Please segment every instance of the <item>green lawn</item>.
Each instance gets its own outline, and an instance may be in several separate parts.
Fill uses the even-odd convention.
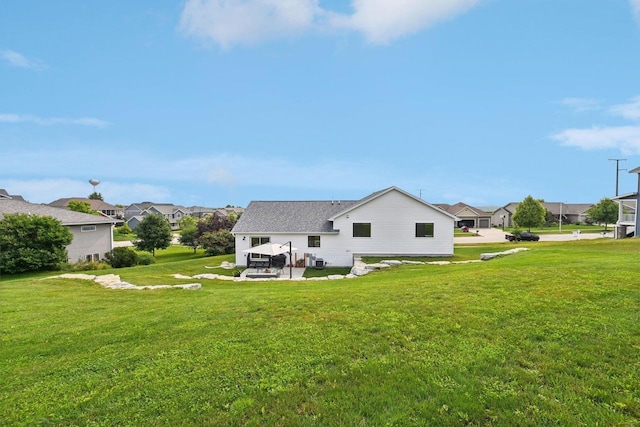
[[[443,426],[640,425],[640,239],[538,242],[531,250],[481,263],[439,266],[403,265],[355,279],[305,282],[248,282],[202,281],[202,290],[114,291],[87,281],[3,276],[0,280],[0,415],[3,425],[119,425],[187,426],[220,425],[327,426],[434,425]],[[174,273],[195,274],[232,257],[190,257],[180,261],[176,250],[152,265],[97,273],[115,272],[134,284],[189,283],[168,276]],[[508,247],[496,244],[478,248],[456,248],[456,256],[462,259]]]

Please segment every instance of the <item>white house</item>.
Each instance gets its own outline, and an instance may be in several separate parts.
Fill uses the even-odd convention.
[[[292,261],[298,264],[315,265],[318,260],[329,266],[352,266],[356,256],[453,256],[453,244],[454,226],[458,218],[396,187],[389,187],[359,200],[351,201],[254,201],[249,204],[231,232],[235,235],[237,265],[248,265],[248,261],[265,256],[243,252],[251,247],[270,242],[293,246]]]
[[[112,228],[115,220],[110,218],[71,211],[67,209],[29,203],[7,195],[0,194],[0,220],[4,214],[15,214],[20,213],[43,216],[50,216],[58,220],[71,231],[73,238],[71,244],[67,246],[68,260],[73,263],[82,260],[98,260],[103,259],[105,254],[113,249],[113,235]]]

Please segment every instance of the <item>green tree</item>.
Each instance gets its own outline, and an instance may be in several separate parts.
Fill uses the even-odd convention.
[[[526,227],[530,231],[532,227],[538,227],[544,225],[546,216],[546,210],[540,201],[536,200],[531,196],[529,195],[517,206],[513,218],[514,223],[519,227]]]
[[[88,198],[94,200],[99,200],[104,201],[103,196],[99,193],[94,191],[94,192],[89,195]]]
[[[170,245],[172,236],[170,225],[162,215],[158,214],[149,214],[144,216],[144,219],[139,223],[135,229],[135,232],[139,240],[135,242],[135,246],[139,250],[151,252],[155,257],[155,249],[165,249]]]
[[[198,221],[195,217],[191,216],[184,216],[178,223],[178,224],[181,229],[186,228],[193,227],[193,228],[197,227],[197,223]]]
[[[7,273],[12,274],[33,271],[53,270],[60,264],[67,261],[68,254],[66,248],[73,240],[73,234],[57,220],[51,217],[25,214],[6,214],[0,222],[0,270]]]
[[[587,219],[592,222],[605,225],[605,231],[607,231],[608,224],[612,224],[618,221],[618,204],[609,198],[602,198],[599,203],[591,207],[587,212]]]
[[[198,236],[198,228],[194,225],[183,228],[180,232],[179,240],[182,245],[187,246],[193,248],[195,254],[199,245]]]
[[[199,239],[200,244],[204,249],[206,254],[211,256],[216,255],[230,254],[235,252],[235,241],[234,237],[229,230],[222,229],[214,232],[205,232]]]
[[[99,215],[97,211],[93,210],[92,209],[90,203],[86,201],[70,200],[68,206],[69,210],[77,212],[91,214],[95,215]]]

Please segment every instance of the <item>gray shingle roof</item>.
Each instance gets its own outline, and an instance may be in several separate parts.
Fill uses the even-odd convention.
[[[66,209],[53,207],[46,205],[34,204],[18,200],[10,199],[0,199],[0,219],[2,219],[4,214],[26,213],[41,216],[50,216],[59,220],[64,225],[106,224],[114,223],[114,220],[100,216],[71,211]]]
[[[72,197],[70,198],[61,198],[54,201],[48,204],[48,205],[53,207],[68,208],[69,202],[74,201],[85,202],[89,203],[92,209],[97,211],[112,210],[119,210],[120,208],[105,202],[101,200],[96,199],[92,199],[80,197]]]
[[[238,233],[321,233],[334,232],[332,224],[328,219],[355,205],[359,201],[343,201],[339,202],[323,201],[251,201],[231,232]]]

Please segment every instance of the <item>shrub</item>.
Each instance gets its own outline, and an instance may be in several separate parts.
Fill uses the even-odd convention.
[[[230,231],[222,229],[216,232],[205,232],[200,239],[200,245],[205,249],[205,253],[209,256],[221,255],[226,254],[232,254],[235,250],[235,240]]]
[[[136,265],[138,261],[138,256],[135,251],[129,248],[125,247],[116,247],[110,252],[105,255],[105,259],[113,268],[117,268],[130,267]]]
[[[104,270],[104,269],[111,268],[111,266],[105,262],[97,261],[88,261],[80,260],[76,263],[62,263],[59,268],[63,271],[71,271],[69,272],[81,271]]]
[[[130,227],[127,223],[122,224],[124,225],[115,228],[115,234],[125,236],[133,233]]]
[[[0,223],[0,270],[4,273],[13,274],[34,271],[43,271],[57,269],[59,264],[67,261],[67,253],[66,246],[72,242],[73,236],[67,227],[63,226],[60,221],[51,217],[25,214],[5,214]]]
[[[156,262],[155,258],[151,253],[147,252],[138,252],[137,255],[137,264],[140,265],[148,265],[153,264]]]

